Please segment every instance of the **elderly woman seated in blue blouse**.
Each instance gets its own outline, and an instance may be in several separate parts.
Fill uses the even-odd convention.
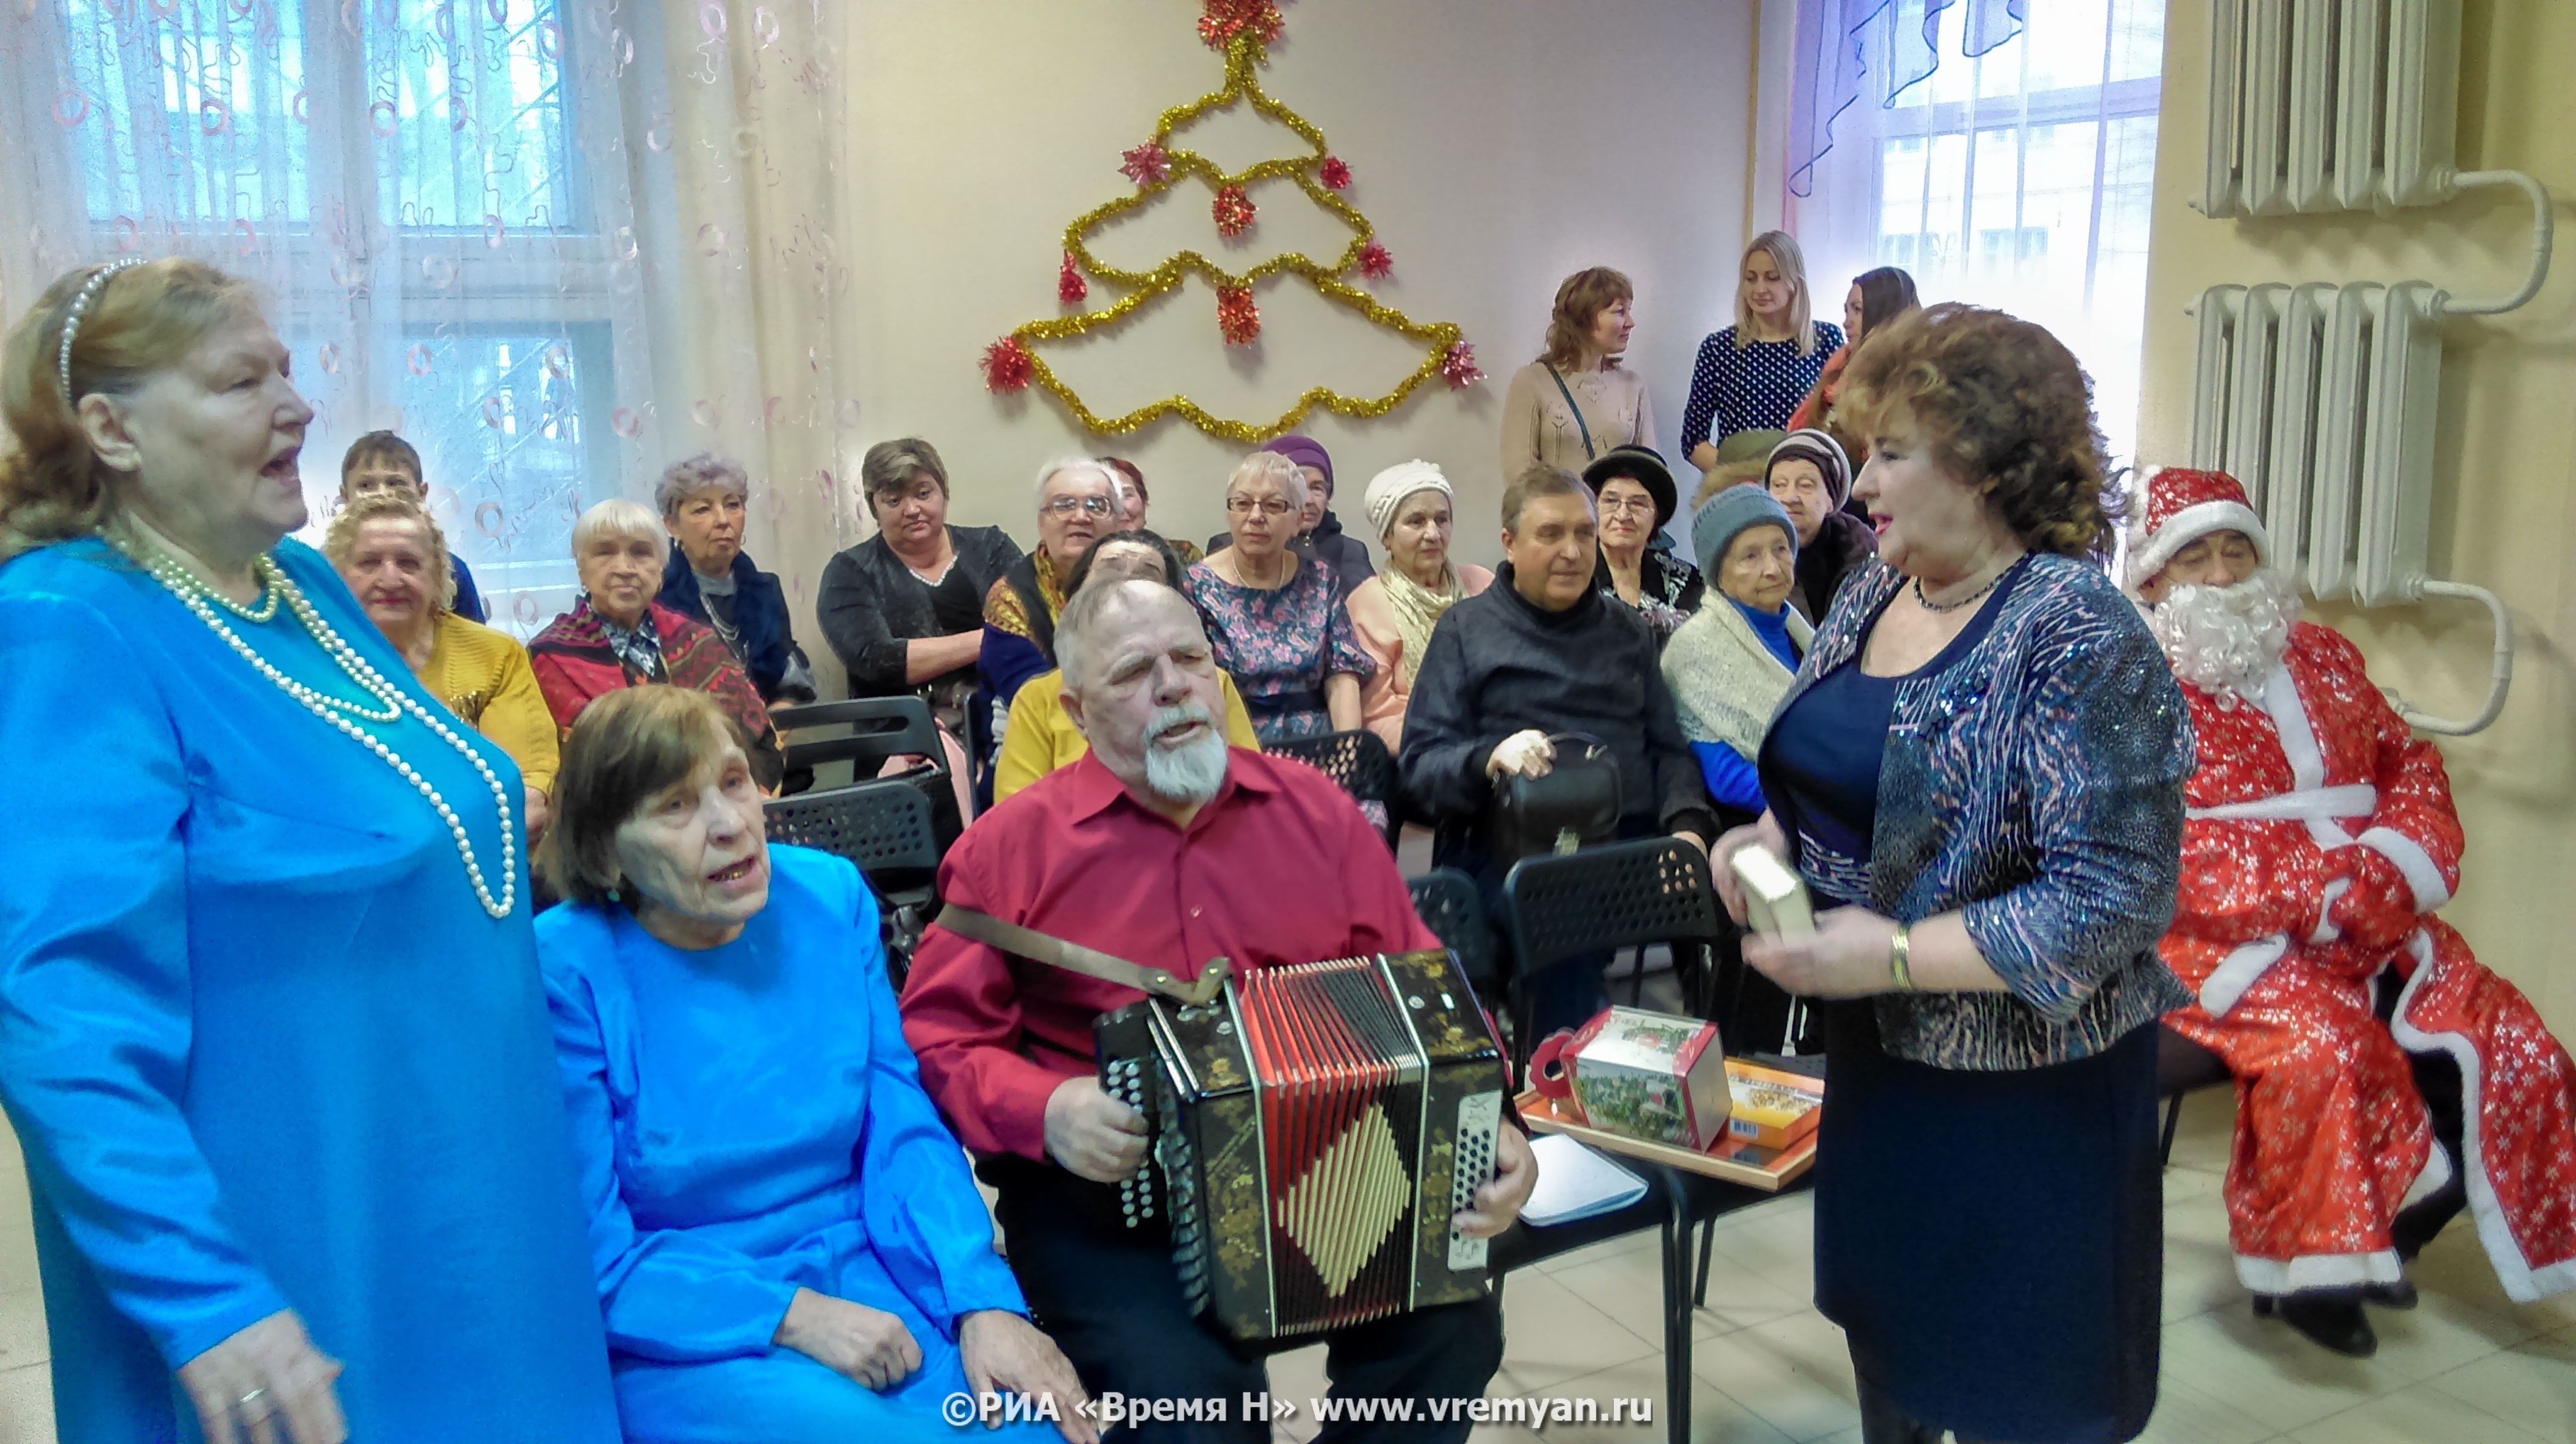
[[[683,688],[653,686],[616,691],[585,708],[564,747],[556,818],[539,861],[569,903],[540,919],[538,945],[575,1141],[621,1419],[628,1441],[749,1444],[954,1439],[940,1412],[947,1395],[995,1390],[1052,1397],[1067,1440],[1091,1440],[1072,1366],[1030,1322],[960,1148],[923,1092],[886,976],[872,893],[849,861],[764,841],[760,795],[736,731],[709,697]]]

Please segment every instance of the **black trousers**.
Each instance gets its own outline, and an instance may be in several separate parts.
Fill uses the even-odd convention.
[[[1267,1395],[1266,1356],[1317,1342],[1310,1334],[1263,1345],[1231,1342],[1191,1315],[1181,1291],[1166,1229],[1122,1225],[1115,1186],[1092,1183],[1055,1166],[1015,1157],[986,1160],[981,1173],[999,1192],[997,1207],[1011,1266],[1039,1323],[1068,1355],[1094,1399],[1110,1391],[1138,1399],[1224,1399],[1225,1421],[1122,1424],[1112,1440],[1267,1442],[1272,1422],[1243,1416],[1244,1395]],[[1428,1400],[1481,1398],[1502,1357],[1500,1299],[1484,1299],[1418,1311],[1324,1335],[1333,1398],[1411,1400],[1417,1420],[1428,1420]],[[1330,1421],[1316,1437],[1324,1444],[1393,1439],[1415,1444],[1464,1440],[1471,1426],[1463,1419],[1444,1424]],[[1309,1400],[1296,1398],[1297,1419],[1308,1418]]]

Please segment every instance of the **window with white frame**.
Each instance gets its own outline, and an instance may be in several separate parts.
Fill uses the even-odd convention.
[[[1971,55],[1975,27],[1964,20],[1938,28],[1938,49],[1924,53],[1925,0],[1899,0],[1878,10],[1866,23],[1884,30],[1856,38],[1878,62],[1856,101],[1833,120],[1832,143],[1792,199],[1792,224],[1809,258],[1818,316],[1837,316],[1851,277],[1882,264],[1909,270],[1925,303],[1954,300],[1998,307],[2046,326],[2072,349],[2094,381],[2097,413],[2116,463],[2133,459],[2163,41],[2164,0],[2056,0],[2031,7],[2017,34]],[[1930,74],[1887,94],[1906,79],[1906,48]]]
[[[561,608],[574,584],[568,534],[584,504],[617,493],[614,320],[612,238],[584,168],[583,127],[616,126],[616,115],[585,114],[575,82],[581,47],[633,46],[623,33],[570,25],[552,0],[64,0],[58,41],[64,98],[58,102],[90,226],[116,249],[197,253],[265,283],[302,387],[318,409],[303,466],[321,523],[347,442],[369,429],[396,429],[420,449],[449,543],[473,566],[496,623],[525,635]]]

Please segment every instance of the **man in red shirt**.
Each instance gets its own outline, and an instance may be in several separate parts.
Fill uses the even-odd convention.
[[[1218,673],[1196,611],[1170,587],[1133,582],[1079,592],[1057,626],[1065,711],[1090,742],[1091,753],[997,806],[957,841],[941,869],[945,901],[1190,979],[1214,956],[1253,967],[1441,946],[1417,916],[1391,856],[1349,797],[1311,768],[1224,746]],[[1163,1230],[1123,1225],[1115,1187],[1145,1156],[1142,1118],[1097,1087],[1091,1028],[1096,1016],[1140,999],[1134,990],[1009,956],[936,926],[923,938],[902,999],[906,1031],[926,1085],[995,1188],[1011,1261],[1034,1310],[1096,1394],[1227,1401],[1226,1423],[1141,1425],[1138,1438],[1269,1438],[1268,1420],[1242,1417],[1242,1396],[1267,1392],[1261,1349],[1230,1343],[1191,1317]],[[1400,1399],[1481,1397],[1501,1356],[1500,1306],[1489,1298],[1410,1313],[1328,1335],[1337,1396]],[[1507,1123],[1498,1147],[1498,1175],[1456,1221],[1464,1231],[1491,1237],[1515,1220],[1536,1178],[1526,1139]],[[1465,1422],[1391,1431],[1409,1439],[1465,1438]],[[1362,1438],[1371,1428],[1335,1421],[1325,1438]]]

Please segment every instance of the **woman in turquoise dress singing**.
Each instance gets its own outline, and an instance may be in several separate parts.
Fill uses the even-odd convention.
[[[1091,1444],[1074,1368],[1032,1323],[959,1146],[923,1090],[885,971],[875,899],[850,861],[765,841],[761,795],[737,728],[705,693],[667,685],[612,692],[586,707],[567,738],[541,870],[570,901],[538,924],[565,1099],[581,1161],[593,1256],[625,1435],[632,1444],[916,1444],[961,1439],[958,1397],[998,1391],[1052,1399],[1063,1440]],[[1057,1435],[1032,1421],[1016,1432],[1051,1444]]]
[[[0,859],[0,1091],[25,1153],[51,1339],[57,1439],[63,1444],[132,1444],[203,1435],[211,1441],[615,1441],[618,1432],[530,924],[518,769],[425,692],[318,553],[284,537],[307,520],[297,458],[312,413],[288,378],[288,354],[239,282],[198,262],[175,259],[77,270],[54,283],[8,336],[0,408],[17,445],[0,466],[0,808],[12,821]]]

